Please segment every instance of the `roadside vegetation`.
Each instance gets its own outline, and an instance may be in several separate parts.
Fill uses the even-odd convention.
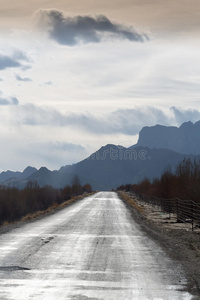
[[[79,196],[87,193],[91,193],[92,191],[90,184],[81,185],[79,180],[77,176],[75,176],[73,181],[70,186],[66,186],[62,189],[56,189],[51,186],[40,187],[36,182],[28,182],[25,188],[21,190],[14,187],[10,187],[0,186],[0,225],[13,222],[22,219],[24,220],[33,218],[37,216],[45,213],[68,204],[75,200]]]
[[[170,167],[166,169],[160,178],[155,178],[152,182],[147,178],[137,184],[128,184],[118,187],[118,190],[130,191],[135,193],[139,195],[146,195],[151,197],[155,197],[167,199],[173,198],[188,199],[192,200],[195,202],[200,202],[200,160],[185,159],[181,162],[180,162],[176,168],[175,172],[171,171]]]

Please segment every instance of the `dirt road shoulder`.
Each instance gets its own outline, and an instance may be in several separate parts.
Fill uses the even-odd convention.
[[[170,256],[177,261],[182,265],[189,279],[189,284],[188,288],[190,292],[196,295],[200,296],[200,231],[198,230],[192,232],[191,228],[191,224],[179,224],[173,219],[173,215],[169,220],[169,215],[162,213],[159,208],[153,207],[150,205],[146,205],[143,203],[133,195],[123,192],[117,192],[120,197],[130,209],[132,213],[133,218],[137,220],[137,221],[145,232],[152,237],[155,241],[159,243]]]

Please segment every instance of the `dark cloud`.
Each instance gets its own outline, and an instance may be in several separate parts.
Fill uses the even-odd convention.
[[[129,134],[137,134],[143,126],[151,126],[157,124],[159,124],[168,125],[170,122],[169,118],[161,109],[150,106],[144,106],[142,107],[138,107],[134,109],[121,109],[116,111],[112,113],[112,117],[115,121],[119,129],[122,133]]]
[[[44,85],[50,86],[54,84],[53,83],[52,81],[46,81],[48,82],[44,82]]]
[[[153,107],[141,107],[133,109],[119,110],[112,112],[112,113],[97,117],[91,114],[71,114],[65,115],[55,110],[39,107],[30,104],[24,106],[18,119],[22,120],[22,122],[28,125],[33,126],[41,125],[65,127],[70,126],[74,127],[78,129],[83,129],[88,132],[96,134],[116,134],[120,133],[130,135],[135,135],[140,131],[142,127],[146,125],[150,126],[159,123],[165,125],[169,125],[171,121],[169,117],[161,110]]]
[[[3,96],[1,92],[0,93],[0,105],[18,105],[19,103],[18,99],[15,97],[7,97]]]
[[[21,63],[11,57],[3,55],[0,54],[0,70],[4,70],[8,68],[13,68],[20,67],[21,65]]]
[[[16,74],[15,77],[17,81],[29,82],[33,80],[32,79],[28,77],[26,77],[22,78],[19,74]]]
[[[18,49],[15,49],[12,56],[14,57],[12,58],[19,61],[23,61],[30,62],[30,60],[26,53],[25,52]]]
[[[70,125],[85,129],[86,131],[97,134],[118,134],[118,133],[130,135],[135,135],[140,131],[142,127],[146,125],[150,126],[159,123],[166,125],[170,123],[169,119],[162,110],[152,107],[139,107],[134,109],[121,109],[105,115],[98,117],[93,116],[95,115],[88,114],[74,115],[76,114],[66,116],[60,119],[61,125]]]
[[[178,124],[180,125],[184,122],[191,121],[191,122],[195,122],[200,120],[200,111],[196,109],[186,109],[178,108],[173,106],[173,107],[170,108],[174,115],[175,119],[176,119]]]
[[[56,142],[52,144],[54,145],[53,146],[58,149],[64,151],[70,151],[79,150],[84,151],[86,150],[83,146],[79,144],[75,144],[66,142]]]
[[[157,124],[168,126],[178,126],[187,121],[195,122],[200,120],[200,111],[196,110],[173,107],[167,112],[155,107],[149,106],[143,106],[132,109],[121,109],[99,116],[87,113],[83,114],[78,114],[72,113],[66,115],[57,111],[57,110],[46,107],[41,107],[30,104],[20,107],[20,115],[17,119],[26,124],[32,126],[42,126],[65,127],[72,127],[79,130],[83,130],[89,133],[100,135],[118,134],[133,135],[138,134],[141,129],[145,126],[153,126]]]
[[[23,69],[27,67],[28,66],[23,64],[29,62],[30,62],[26,54],[22,51],[18,50],[14,50],[12,54],[8,55],[0,54],[0,70],[4,70],[8,68],[17,68],[19,67]],[[28,67],[30,67],[29,65]]]
[[[49,36],[60,44],[64,45],[73,46],[80,43],[86,44],[87,43],[96,43],[100,42],[105,39],[112,38],[119,39],[123,39],[131,41],[142,42],[149,39],[146,34],[139,33],[132,27],[123,25],[110,21],[107,17],[103,15],[95,16],[96,17],[89,16],[85,16],[65,17],[61,11],[53,10],[41,10],[37,12],[38,21],[40,26],[48,30]]]

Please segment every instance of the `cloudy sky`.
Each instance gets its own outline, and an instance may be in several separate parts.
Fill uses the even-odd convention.
[[[36,0],[32,1],[22,0],[0,0],[0,34],[1,39],[0,56],[0,170],[22,170],[29,165],[37,167],[45,166],[51,169],[57,169],[64,165],[74,163],[86,157],[103,145],[110,143],[130,146],[136,143],[141,127],[158,124],[178,126],[185,121],[200,121],[200,0],[100,0]]]

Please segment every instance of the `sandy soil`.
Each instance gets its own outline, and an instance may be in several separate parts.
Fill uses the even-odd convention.
[[[186,272],[191,280],[190,285],[190,289],[193,293],[198,294],[200,300],[200,229],[196,228],[192,232],[192,225],[189,223],[185,224],[176,222],[176,217],[173,215],[166,214],[162,212],[159,207],[155,207],[146,204],[132,194],[127,195],[132,198],[136,204],[136,208],[131,205],[126,203],[132,211],[133,217],[137,219],[137,220],[146,232],[154,238],[168,253],[171,257],[181,263]]]

